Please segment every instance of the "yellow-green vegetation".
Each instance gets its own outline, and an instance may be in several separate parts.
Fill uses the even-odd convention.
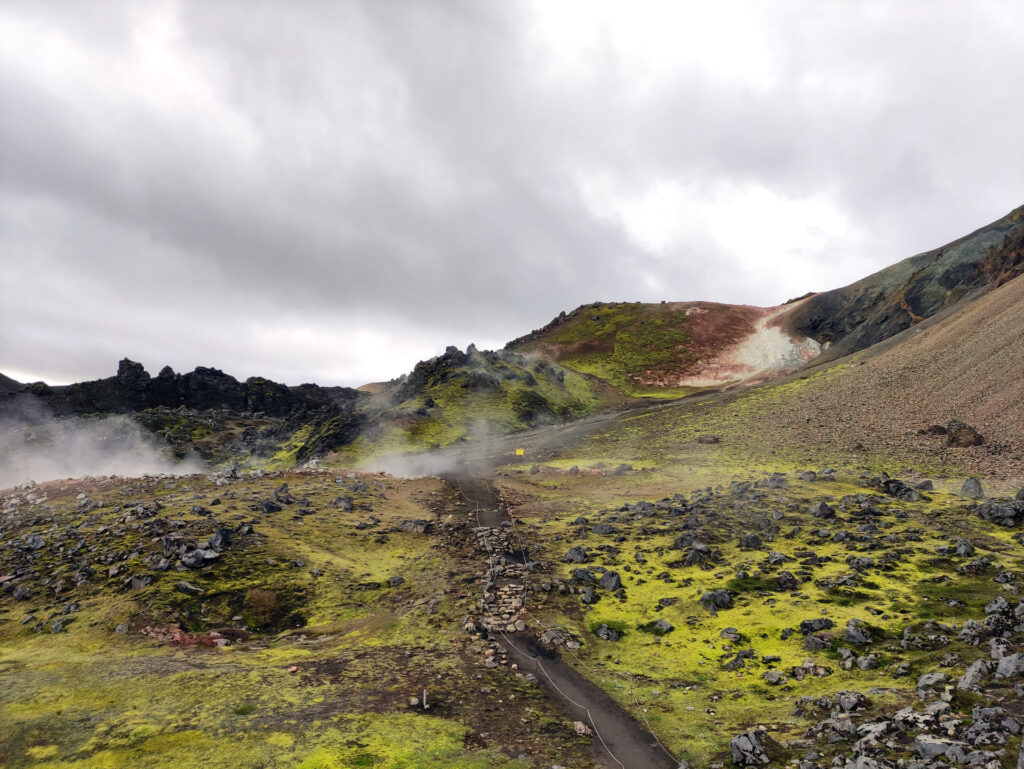
[[[0,765],[7,767],[211,767],[520,767],[545,766],[580,751],[579,741],[538,690],[505,670],[487,670],[477,641],[460,630],[460,620],[471,610],[475,591],[462,589],[461,543],[444,508],[447,493],[437,480],[395,481],[376,476],[305,471],[222,477],[155,478],[124,482],[116,479],[36,486],[6,493],[0,574],[15,574],[29,596],[0,596],[0,732]],[[179,566],[180,548],[203,547],[218,530],[231,532],[217,556],[198,569]]]
[[[665,388],[652,384],[652,380],[694,360],[696,355],[688,348],[687,313],[667,305],[632,303],[600,303],[579,308],[542,335],[539,341],[557,351],[556,356],[561,364],[580,372],[594,376],[619,388],[630,395],[672,398],[693,393],[696,388]],[[526,347],[534,346],[532,340]]]
[[[355,461],[377,454],[427,450],[487,436],[517,431],[540,425],[576,419],[592,412],[601,405],[601,400],[585,377],[576,372],[548,361],[511,353],[478,352],[472,349],[467,355],[453,349],[438,358],[419,364],[409,377],[391,386],[368,407],[370,426],[351,444],[338,452],[343,461]]]
[[[587,582],[572,578],[574,569],[616,570],[624,588],[619,592],[596,587],[597,602],[587,606],[577,594],[541,596],[531,609],[542,624],[560,626],[583,640],[582,649],[566,658],[583,674],[597,682],[640,719],[645,718],[673,753],[699,765],[728,758],[728,737],[760,723],[779,742],[800,739],[809,722],[798,706],[801,697],[819,697],[847,690],[870,691],[874,707],[911,705],[918,674],[939,669],[958,677],[966,663],[986,653],[957,639],[953,627],[984,616],[984,605],[999,594],[1012,603],[1021,600],[1021,586],[992,581],[998,571],[1024,571],[1024,547],[1005,529],[980,519],[960,496],[930,491],[926,499],[910,502],[892,498],[867,483],[869,474],[845,470],[834,480],[773,479],[762,472],[680,467],[612,475],[613,464],[563,459],[531,475],[514,466],[500,483],[527,540],[542,546],[534,555],[554,564],[552,575],[580,591]],[[832,619],[828,648],[809,651],[799,630],[802,620]],[[863,621],[873,640],[868,644],[851,643],[842,637],[850,619]],[[732,608],[711,610],[700,600],[708,591],[732,590]],[[948,642],[900,646],[905,629],[913,635],[944,632]],[[825,521],[810,515],[814,502],[827,501],[839,517]],[[685,565],[693,541],[708,545],[711,556]],[[584,549],[588,557],[582,564],[560,561],[571,546]],[[961,557],[943,549],[962,538],[974,549]],[[798,587],[785,590],[778,581],[782,569],[797,575]],[[603,625],[622,634],[618,641],[603,640],[595,633]],[[796,674],[810,660],[829,675]],[[781,684],[771,685],[763,675],[771,669],[783,675]],[[740,547],[741,534],[757,535],[757,546]],[[974,575],[970,562],[983,556],[990,562]],[[737,653],[749,650],[751,658],[730,665]],[[651,625],[660,619],[670,624],[668,633]],[[722,637],[729,627],[739,632],[739,640]],[[843,647],[852,653],[849,669],[843,665]],[[783,554],[778,564],[768,562],[771,551]],[[868,501],[876,513],[866,517],[863,502]],[[565,472],[569,462],[579,467],[578,475]],[[942,654],[960,655],[943,664]],[[945,631],[927,622],[944,622]]]

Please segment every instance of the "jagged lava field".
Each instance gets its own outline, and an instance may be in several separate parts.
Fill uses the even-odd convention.
[[[470,768],[793,767],[797,769],[1024,769],[1024,207],[946,246],[914,256],[848,286],[765,308],[699,302],[597,303],[571,310],[497,351],[449,349],[398,379],[352,389],[237,379],[215,368],[152,374],[126,358],[110,378],[61,387],[0,378],[0,470],[0,765],[14,769],[139,767]],[[127,444],[140,460],[135,478],[108,474],[100,461],[90,475],[58,479],[66,437],[96,453]],[[27,480],[44,465],[52,480]]]

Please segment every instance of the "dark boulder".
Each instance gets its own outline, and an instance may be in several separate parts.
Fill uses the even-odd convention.
[[[658,619],[642,625],[637,628],[644,632],[650,633],[658,636],[662,636],[675,630],[674,626],[664,619]]]
[[[587,569],[578,568],[571,570],[572,581],[577,584],[590,585],[594,586],[598,584],[597,579],[592,572]]]
[[[599,581],[600,586],[605,589],[611,591],[615,591],[621,588],[622,584],[620,576],[616,571],[611,570],[605,572],[601,577]]]
[[[778,577],[778,584],[780,589],[786,591],[792,591],[796,589],[798,585],[796,578],[791,572],[784,570],[779,572]]]
[[[585,585],[580,593],[580,599],[583,604],[593,604],[599,601],[600,599],[593,585]]]
[[[951,447],[968,447],[982,445],[986,439],[973,427],[958,420],[951,420],[947,426],[947,445]]]
[[[570,548],[562,558],[561,560],[566,563],[584,563],[590,560],[590,558],[582,548],[575,546]]]
[[[733,764],[737,766],[762,766],[771,762],[763,746],[760,733],[753,730],[736,736],[731,739],[730,747]]]
[[[226,549],[231,545],[231,531],[225,528],[220,528],[209,538],[209,547],[218,551]]]
[[[759,549],[762,545],[762,540],[756,534],[750,533],[746,533],[739,536],[739,547],[744,550],[753,549]]]
[[[263,514],[269,514],[281,511],[284,508],[274,500],[270,499],[266,499],[258,502],[251,508]]]
[[[1024,501],[1017,500],[1004,504],[988,500],[980,505],[976,511],[979,517],[1004,527],[1014,527],[1024,524]]]
[[[964,483],[961,489],[961,494],[975,499],[983,497],[983,491],[980,481],[976,478],[970,476]]]
[[[805,635],[829,629],[836,627],[834,621],[828,618],[821,618],[814,618],[801,621],[799,627],[801,633]]]
[[[872,637],[864,622],[856,618],[848,620],[843,637],[845,641],[855,644],[868,644],[872,642]]]
[[[736,593],[728,588],[704,592],[700,599],[705,609],[711,610],[724,609],[730,609],[733,605],[733,600]]]
[[[26,585],[20,584],[15,586],[11,594],[14,600],[23,601],[28,600],[32,598],[32,594],[30,588]]]
[[[603,623],[595,629],[595,635],[602,640],[613,642],[619,641],[622,637],[622,633],[619,631]]]
[[[433,531],[433,524],[427,521],[416,519],[402,520],[397,526],[398,531],[409,533],[426,534]]]
[[[826,519],[831,519],[835,518],[835,510],[824,501],[817,501],[811,508],[811,514],[817,518]]]

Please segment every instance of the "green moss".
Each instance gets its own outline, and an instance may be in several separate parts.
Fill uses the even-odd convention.
[[[828,580],[850,573],[846,557],[863,554],[859,545],[808,537],[816,522],[808,513],[813,500],[868,491],[851,475],[841,475],[837,482],[799,482],[791,475],[784,490],[760,490],[764,497],[747,502],[745,510],[735,509],[727,492],[706,505],[714,510],[700,534],[722,557],[705,568],[675,565],[682,553],[671,549],[678,519],[664,516],[635,519],[617,511],[625,501],[656,500],[706,487],[762,479],[770,469],[669,464],[656,471],[623,475],[513,475],[503,480],[506,497],[522,500],[514,512],[534,540],[548,544],[543,556],[555,564],[556,575],[568,581],[573,566],[557,560],[574,541],[571,522],[581,514],[594,524],[615,519],[618,553],[598,547],[612,540],[588,534],[581,544],[589,547],[595,565],[618,571],[626,592],[623,600],[601,591],[601,600],[585,608],[575,596],[544,600],[532,609],[544,624],[558,624],[583,638],[583,648],[567,659],[635,714],[639,705],[658,735],[672,751],[700,764],[727,758],[727,735],[763,723],[778,740],[798,739],[808,724],[792,712],[795,697],[832,695],[846,688],[863,691],[876,686],[895,693],[872,699],[896,698],[913,680],[892,677],[895,659],[887,650],[908,625],[919,627],[927,618],[959,624],[969,617],[978,618],[994,591],[990,573],[980,577],[956,576],[954,562],[939,570],[932,563],[936,548],[956,536],[1001,548],[1001,567],[1018,569],[1024,562],[1019,546],[1004,545],[1004,532],[957,506],[957,498],[936,491],[929,500],[913,503],[884,499],[886,533],[917,532],[895,560],[863,573],[856,588],[828,588]],[[835,621],[839,647],[847,619],[864,621],[874,640],[868,649],[878,655],[879,668],[844,670],[838,652],[808,652],[798,631],[784,641],[781,631],[824,613]],[[766,552],[739,549],[738,532],[751,530],[753,520],[782,510],[781,531],[769,547],[790,555],[803,547],[814,551],[823,561],[795,592],[779,591],[776,570],[765,567]],[[665,619],[676,629],[660,637],[636,631],[613,643],[593,635],[600,625],[642,629],[658,619]],[[734,608],[713,614],[699,603],[702,593],[722,587],[737,591]],[[832,669],[830,676],[796,681],[790,670],[810,658]],[[934,651],[912,648],[898,653],[899,660],[923,669],[934,669]],[[786,675],[788,689],[766,685],[764,656],[779,657],[771,667]],[[756,657],[737,671],[722,667],[741,648],[754,650]],[[593,466],[593,457],[581,457],[576,446],[571,454],[551,464]],[[739,628],[745,640],[731,644],[719,635],[728,626]],[[962,651],[967,660],[977,654],[954,640],[946,651]],[[805,532],[791,540],[780,535],[797,525]],[[954,577],[951,583],[929,581],[944,571]],[[856,518],[829,528],[856,529]],[[633,557],[634,548],[641,548],[646,562],[641,566]],[[779,567],[800,574],[799,563],[791,561]],[[742,566],[751,576],[737,578],[734,573]],[[676,601],[659,609],[662,598]],[[668,571],[671,582],[656,578]]]
[[[696,359],[690,348],[686,313],[656,305],[626,304],[605,304],[582,308],[564,324],[544,337],[544,342],[567,349],[559,358],[563,365],[596,377],[634,395],[654,395],[660,397],[677,397],[693,392],[696,388],[663,388],[647,384],[651,377]]]

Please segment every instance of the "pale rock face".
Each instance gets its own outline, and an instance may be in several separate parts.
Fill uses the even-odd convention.
[[[819,355],[822,347],[813,339],[806,338],[799,342],[793,339],[781,329],[776,327],[762,327],[744,342],[736,355],[738,362],[748,366],[755,372],[777,371],[799,366]]]
[[[792,310],[795,305],[787,305],[782,307],[765,310],[765,314],[756,324],[754,332],[738,344],[720,353],[713,359],[702,362],[700,374],[685,379],[679,384],[699,387],[714,386],[742,381],[797,368],[821,354],[823,348],[815,339],[804,337],[793,337],[773,322],[782,315]]]

